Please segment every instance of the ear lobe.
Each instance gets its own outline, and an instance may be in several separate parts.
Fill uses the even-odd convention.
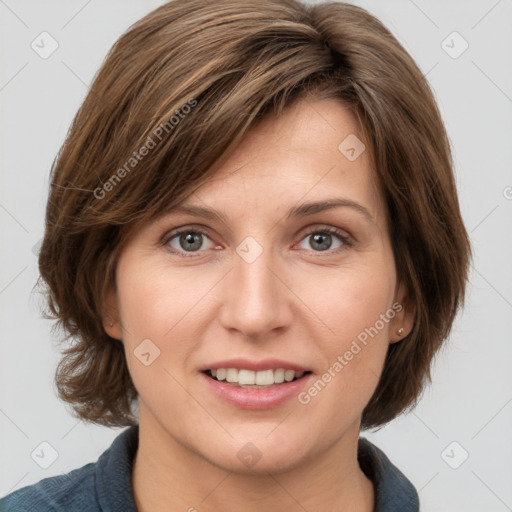
[[[393,309],[396,313],[394,317],[390,322],[389,343],[396,343],[402,341],[405,337],[409,335],[413,328],[416,313],[416,309],[415,305],[407,293],[405,286],[401,285],[400,286],[395,297],[395,301],[393,304]]]
[[[119,319],[119,309],[117,305],[117,294],[113,286],[112,288],[107,291],[104,297],[102,312],[103,326],[106,333],[112,338],[120,340],[122,339],[122,331]]]

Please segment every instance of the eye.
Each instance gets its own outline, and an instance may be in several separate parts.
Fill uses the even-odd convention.
[[[321,229],[317,228],[308,232],[303,239],[304,240],[309,239],[309,245],[313,250],[315,252],[322,252],[332,250],[333,237],[338,240],[338,246],[334,248],[331,252],[336,253],[348,247],[352,246],[352,241],[346,233],[336,228],[326,227]],[[308,247],[306,250],[310,250]]]
[[[209,238],[204,231],[197,229],[184,229],[179,231],[171,233],[162,240],[162,244],[168,246],[172,252],[184,257],[188,257],[185,253],[192,253],[199,252],[202,247],[205,238],[209,240]],[[214,246],[212,241],[210,249]]]
[[[215,247],[214,244],[203,230],[196,228],[187,228],[172,232],[162,238],[162,245],[168,247],[171,252],[182,257],[192,257],[196,253]],[[336,228],[328,227],[316,228],[311,230],[302,237],[302,242],[310,237],[309,248],[302,248],[316,252],[321,252],[338,253],[353,245],[352,241],[347,233]],[[332,251],[333,237],[338,245]],[[210,246],[204,247],[205,238],[210,242]]]

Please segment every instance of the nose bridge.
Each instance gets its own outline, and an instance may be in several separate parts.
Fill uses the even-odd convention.
[[[269,237],[266,238],[266,242],[258,241],[256,237],[248,236],[236,247],[236,251],[233,255],[233,267],[224,297],[221,318],[226,328],[234,328],[248,336],[257,337],[266,334],[271,330],[284,325],[290,319],[286,313],[287,307],[287,301],[284,286],[274,274],[277,263],[275,259],[275,251],[268,244]]]

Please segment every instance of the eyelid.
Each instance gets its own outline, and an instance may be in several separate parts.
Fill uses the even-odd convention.
[[[167,248],[171,240],[183,233],[193,232],[198,233],[206,237],[211,240],[209,233],[209,229],[205,226],[198,224],[189,224],[174,228],[166,232],[161,238],[158,244]],[[204,252],[204,250],[187,253],[186,251],[178,251],[173,249],[169,249],[170,252],[174,254],[185,255],[189,254],[192,255]]]
[[[329,225],[319,226],[312,226],[307,232],[303,233],[298,241],[299,243],[309,236],[316,233],[327,233],[334,236],[339,238],[344,246],[333,250],[322,251],[318,251],[308,250],[321,256],[324,253],[328,255],[337,254],[345,249],[353,246],[355,242],[354,238],[350,234],[344,230]]]
[[[353,246],[355,242],[355,238],[345,230],[329,225],[316,224],[303,229],[299,237],[294,243],[294,245],[301,242],[310,235],[318,233],[326,233],[338,237],[342,243],[342,247],[332,250],[320,251],[308,250],[308,252],[317,254],[322,257],[325,254],[330,255],[337,254],[345,249]],[[189,232],[194,232],[204,236],[213,241],[209,234],[209,228],[200,224],[189,224],[174,228],[164,234],[161,239],[160,244],[163,246],[167,246],[171,240],[181,234]],[[170,249],[168,250],[173,254],[185,257],[192,257],[196,254],[202,254],[205,250],[193,251],[189,252]]]

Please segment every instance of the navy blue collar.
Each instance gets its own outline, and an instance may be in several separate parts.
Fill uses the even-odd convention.
[[[359,438],[358,449],[358,461],[361,468],[368,478],[373,482],[375,494],[375,505],[374,512],[419,512],[419,496],[414,486],[397,467],[393,465],[384,452],[365,438]]]

